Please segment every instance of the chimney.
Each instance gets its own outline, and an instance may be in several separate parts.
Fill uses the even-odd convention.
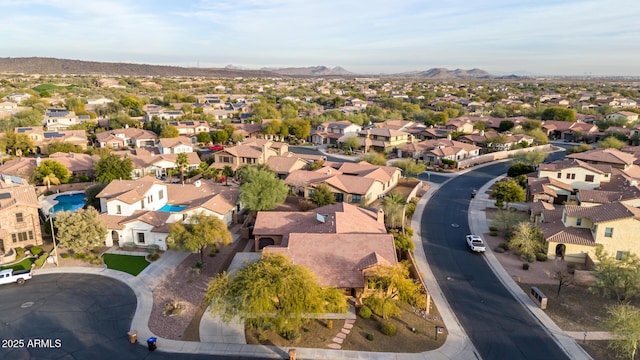
[[[377,213],[377,220],[379,223],[384,224],[384,210],[381,208],[380,207]]]
[[[485,131],[483,130],[480,131],[480,136],[485,136]]]
[[[452,138],[451,134],[448,134],[447,136],[447,140],[451,141],[452,139]]]

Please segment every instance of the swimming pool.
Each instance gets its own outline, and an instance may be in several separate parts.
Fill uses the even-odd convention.
[[[187,208],[187,205],[177,205],[167,204],[157,210],[161,212],[180,212],[186,208]]]
[[[49,211],[52,213],[63,211],[69,211],[73,212],[83,207],[86,201],[84,193],[75,193],[73,194],[60,194],[53,198],[58,203],[52,207]]]

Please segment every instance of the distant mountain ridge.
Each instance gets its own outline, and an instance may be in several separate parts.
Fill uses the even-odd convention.
[[[238,77],[340,77],[357,76],[403,78],[415,78],[441,80],[466,79],[514,78],[514,76],[496,76],[477,68],[467,70],[459,69],[451,70],[444,68],[432,68],[428,70],[389,74],[364,75],[349,71],[339,66],[331,68],[324,66],[296,67],[277,68],[273,67],[265,67],[258,70],[253,70],[231,64],[221,68],[200,68],[142,64],[101,62],[39,57],[26,57],[24,58],[0,58],[0,73],[55,74],[102,75],[133,76],[178,76],[191,77],[196,76],[229,78]]]

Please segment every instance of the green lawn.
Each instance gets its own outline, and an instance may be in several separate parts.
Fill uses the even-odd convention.
[[[36,257],[28,257],[19,262],[15,264],[4,266],[3,265],[0,269],[14,269],[14,271],[25,270],[30,269],[32,268],[32,264],[36,261]]]
[[[144,256],[135,256],[115,254],[109,254],[107,253],[103,255],[104,262],[107,266],[110,269],[122,271],[130,274],[136,276],[149,265],[149,263]]]

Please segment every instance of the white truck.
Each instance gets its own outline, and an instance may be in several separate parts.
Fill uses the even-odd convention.
[[[476,235],[471,235],[471,234],[466,236],[466,240],[467,244],[471,251],[476,252],[485,252],[486,250],[485,244],[480,236]]]
[[[0,284],[16,283],[22,285],[27,280],[32,279],[32,273],[31,269],[27,270],[14,271],[13,269],[7,269],[3,270],[0,270]]]

